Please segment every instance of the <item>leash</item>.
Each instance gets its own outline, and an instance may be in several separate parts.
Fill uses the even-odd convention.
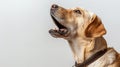
[[[75,65],[71,67],[85,67],[92,63],[102,56],[107,52],[107,49],[102,49],[104,50],[101,50],[96,53],[86,60],[82,63],[78,64],[77,63],[76,61],[75,64]]]

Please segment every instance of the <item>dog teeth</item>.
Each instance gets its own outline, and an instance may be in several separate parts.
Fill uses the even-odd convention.
[[[58,32],[60,30],[58,28],[54,28],[52,29],[54,32]]]
[[[54,28],[57,30],[58,30],[58,28]]]
[[[58,28],[53,28],[53,30],[58,30]]]

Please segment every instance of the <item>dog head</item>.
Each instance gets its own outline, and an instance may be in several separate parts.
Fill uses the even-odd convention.
[[[55,5],[52,5],[50,12],[50,14],[55,24],[58,28],[59,29],[53,29],[49,30],[49,33],[54,37],[59,38],[70,39],[74,37],[80,37],[78,36],[82,37],[89,38],[94,38],[103,36],[106,32],[106,31],[99,17],[97,16],[93,13],[86,10],[82,8],[68,9],[66,9],[57,5],[53,4]]]

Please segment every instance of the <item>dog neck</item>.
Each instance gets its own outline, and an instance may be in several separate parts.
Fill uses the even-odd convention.
[[[82,63],[83,62],[97,52],[103,49],[107,48],[107,44],[104,38],[102,37],[95,38],[91,39],[87,39],[79,37],[69,40],[68,41],[74,56],[74,58],[77,63]]]

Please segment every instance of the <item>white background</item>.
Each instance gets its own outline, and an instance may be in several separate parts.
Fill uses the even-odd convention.
[[[55,3],[56,4],[58,4],[66,8],[81,7],[82,7],[97,14],[102,20],[104,25],[107,30],[107,35],[106,33],[105,37],[108,43],[108,46],[113,47],[119,52],[120,52],[120,1],[118,0],[0,0],[0,67],[71,67],[74,63],[73,56],[68,44],[67,41],[66,41],[62,39],[56,39],[50,36],[48,32],[49,29],[54,27],[54,25],[51,19],[49,14],[51,5]]]

